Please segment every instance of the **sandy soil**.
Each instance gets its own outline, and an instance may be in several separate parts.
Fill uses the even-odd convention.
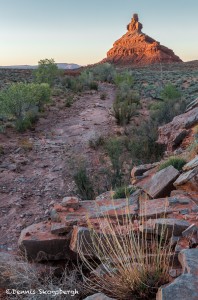
[[[98,157],[99,153],[89,147],[89,140],[97,136],[106,136],[116,128],[115,122],[110,113],[111,108],[115,93],[114,87],[109,84],[100,84],[100,90],[107,92],[107,97],[104,101],[100,99],[100,92],[88,92],[83,94],[70,108],[66,108],[63,104],[64,100],[60,97],[56,97],[56,104],[50,107],[43,117],[36,123],[35,131],[31,131],[21,134],[16,133],[13,129],[8,129],[4,134],[0,132],[0,144],[4,150],[4,154],[0,156],[0,250],[14,250],[17,246],[17,240],[22,229],[31,224],[48,218],[49,206],[52,201],[56,202],[60,202],[64,196],[68,196],[74,192],[75,186],[72,175],[74,169],[79,162],[78,159],[83,157],[97,167]]]

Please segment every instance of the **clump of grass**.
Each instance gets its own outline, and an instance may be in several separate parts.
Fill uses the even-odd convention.
[[[170,157],[169,159],[160,165],[158,169],[159,171],[172,165],[173,167],[179,171],[183,169],[181,168],[186,164],[186,160],[182,158],[178,157]]]
[[[74,175],[74,180],[76,184],[78,193],[79,193],[80,197],[84,200],[91,200],[95,198],[95,195],[93,186],[91,181],[88,175],[87,170],[85,166],[80,166],[79,168]]]
[[[113,199],[115,199],[128,198],[136,189],[136,187],[132,186],[129,187],[123,186],[119,187],[115,190],[114,196],[113,194]]]
[[[74,100],[72,96],[68,96],[65,101],[65,107],[71,107],[73,103]]]
[[[155,233],[149,240],[146,229],[144,236],[136,226],[130,213],[130,206],[128,202],[122,216],[118,215],[116,209],[114,210],[113,217],[104,212],[101,217],[101,211],[98,207],[99,217],[97,219],[97,227],[94,226],[96,222],[92,223],[90,218],[87,222],[90,234],[87,242],[85,236],[78,240],[77,249],[84,266],[91,272],[92,276],[86,276],[82,270],[82,275],[84,280],[85,286],[93,292],[102,292],[109,296],[118,299],[133,300],[142,299],[147,300],[154,299],[158,289],[162,285],[168,283],[169,279],[169,273],[171,257],[171,248],[165,229],[165,225],[161,232],[161,235],[157,235],[157,229]],[[102,265],[105,272],[98,272],[96,268]],[[138,224],[144,224],[145,220],[142,218]],[[82,252],[85,247],[88,252]],[[96,230],[99,226],[100,231]]]
[[[89,144],[90,148],[95,149],[93,150],[97,149],[97,148],[105,143],[104,137],[100,136],[97,136],[93,137],[93,138],[89,140]]]
[[[75,267],[72,269],[67,266],[62,270],[62,274],[60,276],[56,276],[55,268],[46,267],[38,264],[30,264],[27,259],[20,256],[13,257],[9,256],[7,261],[3,262],[0,267],[1,274],[1,278],[2,282],[6,282],[10,289],[15,289],[23,291],[31,290],[36,292],[31,297],[28,293],[19,295],[17,293],[17,298],[9,297],[4,299],[34,299],[38,300],[55,298],[59,300],[66,299],[66,295],[58,293],[59,290],[68,291],[72,291],[68,295],[69,298],[72,297],[77,300],[82,298],[82,284],[79,279],[79,271]],[[39,289],[45,291],[51,291],[51,294],[45,297],[44,295],[38,292]]]
[[[106,92],[102,92],[100,95],[100,99],[103,100],[105,100],[107,97],[107,93]]]

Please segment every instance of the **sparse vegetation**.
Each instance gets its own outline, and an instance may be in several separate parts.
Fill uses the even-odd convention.
[[[46,83],[50,85],[51,86],[53,86],[56,78],[58,74],[58,68],[54,60],[55,59],[43,59],[38,62],[38,68],[34,71],[35,81],[38,83]]]
[[[186,164],[186,160],[182,158],[178,157],[170,157],[169,159],[161,164],[160,165],[158,169],[159,171],[167,167],[172,165],[173,167],[179,171],[183,169],[181,168]]]
[[[88,289],[93,292],[102,292],[111,297],[118,299],[154,299],[159,287],[169,281],[169,270],[171,266],[170,260],[171,256],[171,247],[166,234],[166,226],[163,226],[160,236],[156,233],[152,237],[148,238],[146,230],[143,236],[139,230],[134,231],[134,223],[129,213],[123,215],[123,217],[117,215],[116,208],[114,211],[116,221],[113,225],[109,216],[99,210],[99,214],[103,216],[97,218],[97,222],[100,229],[100,233],[95,229],[93,223],[88,219],[87,221],[90,232],[90,238],[88,250],[91,256],[87,257],[82,250],[86,243],[86,237],[79,238],[78,247],[78,252],[85,268],[91,272],[92,276],[88,276],[82,272],[85,284]],[[104,272],[99,272],[96,268],[102,265]],[[145,220],[141,219],[138,224],[144,224]]]
[[[33,124],[38,118],[38,112],[42,110],[44,106],[44,104],[50,101],[50,89],[48,84],[35,84],[15,83],[17,84],[12,84],[5,90],[1,91],[0,100],[1,107],[0,109],[2,114],[9,117],[13,117],[15,121],[15,126],[18,131],[22,132],[29,128],[31,128]]]
[[[95,198],[95,196],[93,186],[89,177],[87,173],[87,170],[85,166],[81,165],[77,170],[75,174],[74,175],[74,180],[76,184],[77,188],[77,191],[80,196],[83,200],[91,200]]]
[[[114,199],[128,198],[134,191],[135,193],[136,188],[133,186],[123,186],[116,188],[115,192],[113,196]]]
[[[95,136],[89,140],[89,145],[91,148],[96,150],[98,147],[104,145],[105,141],[103,136]]]

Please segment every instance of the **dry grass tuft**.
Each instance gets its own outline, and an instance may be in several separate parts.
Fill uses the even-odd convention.
[[[105,214],[97,218],[97,228],[92,224],[92,220],[88,218],[88,227],[90,231],[91,243],[82,238],[78,245],[78,249],[84,268],[89,270],[92,275],[87,277],[82,271],[85,286],[91,291],[103,292],[107,295],[116,299],[126,300],[131,299],[150,299],[154,299],[158,288],[169,281],[169,276],[171,253],[171,247],[166,234],[165,225],[160,235],[154,234],[150,234],[150,230],[147,227],[143,234],[139,229],[140,224],[144,225],[146,221],[143,217],[141,220],[135,220],[130,214],[130,206],[123,212],[122,219],[114,210],[114,222],[110,216]],[[86,248],[91,255],[87,256],[82,250]]]

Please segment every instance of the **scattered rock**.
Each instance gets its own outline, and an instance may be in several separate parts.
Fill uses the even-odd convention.
[[[71,228],[63,224],[57,223],[53,223],[51,227],[51,233],[54,234],[61,234],[70,232]]]
[[[160,218],[162,219],[157,219],[155,222],[155,229],[156,231],[159,235],[164,234],[165,238],[167,234],[168,239],[169,238],[173,235],[179,237],[177,236],[181,236],[183,231],[189,227],[190,223],[184,220],[172,219]]]
[[[173,183],[179,175],[179,172],[172,166],[166,167],[168,168],[163,169],[152,176],[150,180],[149,180],[144,184],[138,184],[136,185],[140,187],[152,198],[157,198],[169,196],[171,191],[174,187],[173,188]]]
[[[134,178],[138,176],[142,176],[145,172],[156,167],[157,163],[153,163],[155,164],[149,164],[141,165],[133,167],[132,171],[131,172],[131,177]]]
[[[20,249],[25,252],[28,258],[35,261],[58,260],[71,259],[75,258],[74,253],[70,251],[69,247],[71,235],[69,234],[62,236],[57,236],[51,233],[50,224],[46,223],[37,223],[39,224],[34,224],[22,230],[18,243]]]
[[[192,274],[193,275],[198,276],[198,248],[194,248],[196,249],[189,249],[183,250],[179,253],[178,258],[182,266],[183,272],[184,273]]]
[[[72,209],[77,210],[79,207],[80,206],[80,202],[78,198],[76,197],[64,197],[61,203],[61,204],[63,207],[74,208]]]
[[[190,170],[180,175],[174,183],[174,185],[176,188],[183,189],[189,191],[198,191],[198,167],[193,168],[195,169],[190,169]]]
[[[188,171],[195,168],[196,167],[198,167],[198,154],[196,157],[185,165],[183,166],[183,170],[186,171]]]
[[[197,286],[198,288],[198,276],[195,276],[191,274],[182,274],[182,275],[175,279],[171,284],[164,286],[160,287],[158,291],[156,296],[156,300],[172,300],[170,299],[179,300],[197,300],[198,291]]]
[[[184,237],[188,237],[193,235],[194,233],[198,232],[198,228],[195,224],[191,224],[187,229],[182,232],[182,236]]]
[[[84,300],[116,300],[114,298],[110,298],[105,295],[106,294],[100,293],[96,293],[96,294],[89,296],[83,299]]]
[[[158,132],[159,134],[158,143],[167,145],[167,151],[170,152],[174,151],[178,144],[175,144],[175,140],[177,140],[177,137],[180,136],[180,142],[182,142],[181,137],[181,132],[184,130],[191,128],[194,124],[198,123],[198,107],[195,108],[183,114],[176,116],[170,123],[166,124],[163,126],[159,127]],[[185,135],[183,135],[184,139]]]

